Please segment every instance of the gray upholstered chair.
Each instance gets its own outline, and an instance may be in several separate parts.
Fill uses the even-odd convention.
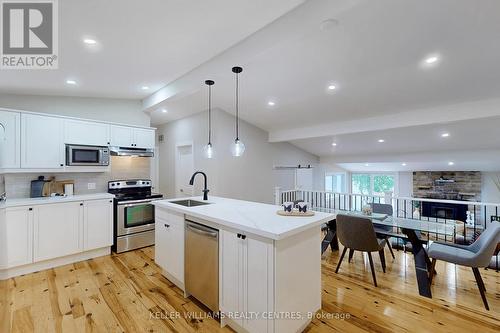
[[[500,222],[491,222],[488,226],[474,243],[468,246],[462,245],[433,242],[428,249],[428,255],[432,260],[432,267],[429,279],[432,284],[433,273],[435,268],[436,260],[441,260],[463,266],[471,267],[475,277],[485,308],[489,310],[488,302],[485,295],[486,289],[478,268],[488,267],[492,256],[500,240]]]
[[[389,216],[393,216],[393,206],[389,204],[371,203],[370,205],[374,213],[385,214]],[[373,222],[376,233],[378,229],[381,231],[392,232],[392,226],[383,225]],[[386,244],[390,252],[393,259],[396,259],[391,245],[389,241],[390,236],[381,236],[381,238],[386,240]],[[352,258],[354,254],[354,250],[350,249],[348,261],[351,262]]]
[[[337,228],[337,235],[338,239],[344,246],[344,248],[337,266],[335,272],[338,273],[339,268],[347,250],[348,249],[367,252],[369,260],[374,285],[377,286],[377,284],[371,252],[379,252],[381,262],[384,273],[386,268],[385,261],[384,248],[386,241],[383,239],[377,239],[373,225],[370,219],[355,216],[338,214],[336,218]]]
[[[393,216],[393,206],[390,204],[388,204],[372,203],[371,206],[374,213],[376,213],[385,214],[389,216]],[[375,232],[378,229],[382,231],[387,231],[391,232],[393,228],[390,226],[383,225],[379,225],[374,222]],[[386,243],[389,250],[393,259],[395,259],[395,257],[391,244],[389,240],[390,236],[386,236],[382,237],[386,240]]]

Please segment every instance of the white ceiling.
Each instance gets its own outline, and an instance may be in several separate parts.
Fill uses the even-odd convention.
[[[151,0],[145,1],[123,0],[59,0],[59,43],[60,53],[59,70],[20,70],[0,71],[0,92],[9,93],[128,98],[140,100],[230,47],[300,4],[304,0],[212,0],[208,1],[190,0]],[[82,42],[84,38],[92,38],[98,41],[97,45],[90,47]],[[72,87],[65,84],[68,79],[75,80],[78,84]],[[149,86],[149,91],[142,90],[141,86]]]
[[[231,66],[238,64],[245,68],[241,76],[241,117],[272,133],[277,130],[310,126],[331,122],[352,120],[422,108],[500,96],[500,2],[496,0],[471,1],[467,0],[404,0],[345,0],[339,1],[315,0],[308,1],[232,48],[169,85],[157,95],[145,100],[145,107],[153,112],[152,121],[157,124],[198,112],[206,107],[206,91],[202,81],[207,78],[215,78],[214,105],[233,113],[234,93]],[[421,64],[422,60],[431,54],[438,54],[441,60],[434,66],[426,67]],[[325,19],[336,19],[339,25],[326,30],[319,28]],[[332,82],[339,88],[333,93],[328,93],[326,87]],[[168,115],[155,110],[161,107],[168,109]],[[271,108],[267,106],[268,99],[277,104]]]

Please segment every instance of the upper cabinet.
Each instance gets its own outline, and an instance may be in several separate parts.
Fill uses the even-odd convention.
[[[141,148],[146,148],[153,149],[155,146],[155,130],[149,129],[134,128],[134,139],[136,147]]]
[[[64,167],[64,146],[62,138],[63,134],[63,118],[50,117],[32,114],[21,114],[21,168],[28,168],[33,169],[38,168],[43,169],[60,168]]]
[[[155,145],[155,133],[154,129],[146,129],[129,127],[125,126],[111,125],[110,134],[111,132],[110,145],[113,146],[123,147],[144,148],[148,148],[152,149]]]
[[[64,122],[64,143],[67,144],[90,145],[95,146],[107,146],[110,144],[109,137],[109,130],[110,126],[109,124],[85,121],[66,119]]]
[[[118,125],[102,122],[41,114],[31,112],[0,109],[0,172],[70,171],[75,172],[75,167],[66,167],[65,145],[110,146],[133,148],[154,149],[155,145],[155,129]],[[91,172],[100,171],[108,167],[97,167],[89,168],[85,166],[78,168],[79,172]]]
[[[9,112],[0,112],[0,168],[20,168],[20,154],[21,150],[20,121],[21,115],[17,112]]]

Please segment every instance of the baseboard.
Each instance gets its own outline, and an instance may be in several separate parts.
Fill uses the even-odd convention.
[[[57,258],[35,263],[11,268],[7,269],[0,270],[0,280],[5,280],[14,277],[35,272],[52,268],[65,265],[98,257],[107,255],[111,254],[110,247],[105,247],[93,250],[62,257]]]

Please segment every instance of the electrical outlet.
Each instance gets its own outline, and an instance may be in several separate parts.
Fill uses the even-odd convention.
[[[88,183],[88,188],[89,190],[93,190],[96,189],[96,183]]]

